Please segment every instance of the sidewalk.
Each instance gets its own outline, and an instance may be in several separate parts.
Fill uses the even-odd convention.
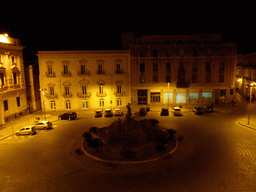
[[[239,124],[245,127],[249,128],[253,130],[256,130],[256,122],[255,118],[250,118],[252,119],[248,120],[248,116],[246,119],[245,117],[238,120],[238,122]]]
[[[20,117],[16,119],[6,123],[5,125],[1,125],[0,128],[0,141],[10,136],[15,134],[17,130],[19,130],[23,127],[29,125],[33,125],[37,122],[36,117],[40,117],[40,120],[44,120],[42,115],[41,112],[36,112],[27,115],[21,116]],[[51,122],[58,120],[58,115],[48,114],[46,114],[46,120],[53,121]]]

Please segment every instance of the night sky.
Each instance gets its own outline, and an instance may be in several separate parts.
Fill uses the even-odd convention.
[[[159,4],[144,5],[128,2],[121,5],[110,4],[104,5],[77,5],[63,4],[59,5],[43,4],[39,4],[32,9],[31,6],[22,4],[17,6],[12,12],[17,13],[17,17],[7,17],[0,22],[0,30],[9,32],[10,36],[18,38],[22,41],[22,45],[26,47],[24,50],[24,60],[31,60],[36,59],[35,54],[40,50],[117,50],[121,49],[121,34],[127,32],[134,32],[136,36],[147,35],[155,35],[206,34],[221,34],[223,43],[236,43],[238,47],[238,54],[242,53],[246,54],[256,52],[256,44],[255,16],[250,15],[250,10],[240,13],[239,9],[243,9],[242,5],[237,5],[236,7],[213,5],[208,6],[204,8],[193,5],[171,5]],[[10,14],[9,9],[5,14]]]

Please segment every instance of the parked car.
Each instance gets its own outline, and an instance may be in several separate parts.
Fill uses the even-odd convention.
[[[52,122],[48,121],[41,121],[37,123],[33,126],[37,129],[47,129],[52,127]]]
[[[112,117],[113,115],[112,111],[110,110],[112,109],[105,109],[105,117]]]
[[[168,108],[162,108],[162,110],[160,114],[162,116],[169,116],[169,112]]]
[[[71,112],[71,115],[72,113],[75,119],[77,117],[77,113],[75,112]]]
[[[61,115],[59,115],[58,119],[65,120],[74,120],[75,119],[75,115],[72,113],[64,113]]]
[[[194,113],[195,111],[195,114],[199,114],[197,115],[202,114],[203,114],[203,107],[199,106],[194,106],[196,107],[192,107],[194,108],[192,109]]]
[[[174,108],[173,112],[174,116],[181,116],[182,114],[180,108],[181,107],[174,107]]]
[[[213,108],[210,106],[203,106],[204,111],[207,112],[213,112]]]
[[[102,117],[102,111],[101,110],[97,110],[96,112],[95,110],[95,117]]]
[[[146,108],[140,108],[140,114],[141,116],[145,116],[147,113],[147,112]]]
[[[123,115],[123,111],[122,113],[121,109],[115,109],[114,112],[114,116],[119,116]]]
[[[31,135],[36,133],[36,128],[33,126],[28,126],[24,127],[21,129],[17,131],[16,130],[16,135]]]

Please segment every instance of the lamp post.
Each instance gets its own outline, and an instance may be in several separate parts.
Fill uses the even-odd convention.
[[[250,115],[251,101],[251,95],[253,83],[249,84],[249,101],[250,99],[249,105],[248,118],[248,125],[250,125]]]
[[[43,102],[43,107],[42,105],[43,109],[43,119],[46,120],[45,110],[45,106],[44,95],[44,91],[48,90],[46,89],[39,89],[42,93],[42,95],[43,99],[42,97],[43,101],[42,104]]]

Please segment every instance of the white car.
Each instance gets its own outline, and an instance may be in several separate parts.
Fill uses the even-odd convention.
[[[33,126],[28,126],[24,127],[21,129],[17,131],[16,130],[16,135],[31,135],[36,133],[36,128]]]
[[[174,111],[173,112],[174,116],[181,116],[182,115],[181,112],[180,107],[174,107]]]
[[[124,113],[120,110],[122,109],[115,109],[114,112],[114,116],[120,116]]]
[[[47,129],[52,127],[52,122],[48,121],[41,121],[39,122],[35,125],[34,125],[36,129]]]

